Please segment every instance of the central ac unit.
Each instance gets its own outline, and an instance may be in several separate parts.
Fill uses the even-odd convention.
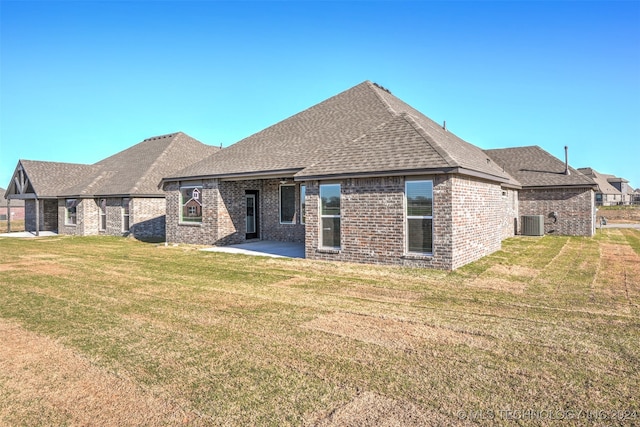
[[[528,236],[544,236],[544,215],[522,215],[521,218],[521,234]]]

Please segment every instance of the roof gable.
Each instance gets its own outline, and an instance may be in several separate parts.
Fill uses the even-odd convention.
[[[40,161],[24,160],[19,160],[7,191],[7,195],[16,197],[11,198],[27,198],[31,197],[44,198],[56,198],[60,191],[68,187],[83,181],[90,174],[96,171],[96,167],[92,165],[69,163]]]

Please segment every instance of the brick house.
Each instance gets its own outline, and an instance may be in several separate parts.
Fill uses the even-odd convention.
[[[17,221],[24,220],[24,216],[25,208],[23,200],[16,200],[11,203],[5,196],[6,189],[0,187],[0,220],[9,222],[15,220]]]
[[[163,187],[167,193],[167,242],[224,245],[255,239],[304,242],[307,259],[417,266],[452,270],[500,249],[502,240],[517,233],[517,222],[522,209],[547,215],[550,208],[565,212],[549,200],[561,200],[566,177],[551,172],[545,181],[530,188],[542,201],[534,206],[527,197],[521,199],[522,184],[490,154],[456,136],[374,83],[366,81],[238,142],[217,154],[164,178]],[[194,188],[201,196],[202,216],[194,222],[183,215]],[[582,180],[585,203],[576,207],[590,215],[593,210],[588,201],[593,182],[576,171],[571,171]],[[564,226],[556,232],[592,235],[588,227]],[[551,156],[539,150],[532,154],[542,156],[545,164]]]
[[[183,133],[177,133],[149,138],[131,147],[92,165],[24,160],[19,161],[6,194],[9,199],[25,200],[25,228],[29,231],[55,231],[61,234],[76,235],[113,235],[163,239],[165,235],[165,193],[158,187],[162,177],[221,150],[217,147],[207,146]]]
[[[598,206],[609,206],[627,204],[631,203],[632,198],[631,195],[632,191],[628,185],[628,181],[625,179],[616,177],[613,175],[603,174],[591,168],[579,168],[578,171],[591,178],[597,185],[595,196],[596,204]]]

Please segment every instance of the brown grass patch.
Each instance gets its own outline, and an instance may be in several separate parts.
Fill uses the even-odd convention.
[[[334,312],[317,318],[302,325],[304,327],[396,350],[409,350],[429,343],[456,344],[465,344],[479,347],[486,344],[486,339],[474,334],[436,326],[396,319],[386,318],[352,313]]]
[[[637,307],[640,302],[640,256],[628,245],[624,245],[605,243],[601,243],[601,265],[594,284],[598,289],[598,291],[610,296],[623,297],[628,300],[629,304]]]
[[[496,264],[489,268],[474,280],[470,282],[469,286],[485,289],[500,291],[504,291],[517,294],[522,294],[526,289],[529,282],[539,274],[539,270],[530,267],[519,265],[514,265]]]
[[[323,419],[316,423],[316,427],[334,427],[338,426],[345,427],[383,427],[406,426],[450,425],[452,419],[432,410],[427,414],[410,402],[400,401],[381,396],[371,392],[365,392],[358,395],[345,405],[336,409]]]
[[[66,276],[70,274],[70,270],[66,267],[54,262],[48,261],[46,257],[44,260],[31,261],[27,260],[4,264],[0,264],[0,272],[11,271],[28,270],[35,274],[51,276]]]
[[[38,418],[39,414],[45,413],[54,419],[56,424],[82,425],[123,426],[179,424],[194,419],[195,415],[186,413],[176,404],[166,401],[139,387],[127,378],[105,371],[57,342],[25,330],[17,325],[0,319],[0,334],[4,342],[0,349],[0,382],[8,392],[12,404],[7,406],[0,405],[0,420],[19,423]]]
[[[334,294],[381,302],[400,303],[411,303],[419,300],[422,295],[417,292],[404,290],[362,285],[351,285],[341,289],[337,292],[331,292]]]

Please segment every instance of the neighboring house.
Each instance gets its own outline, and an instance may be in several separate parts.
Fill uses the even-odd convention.
[[[615,175],[602,174],[591,168],[586,167],[584,168],[579,168],[578,171],[593,179],[597,183],[597,188],[595,196],[597,206],[607,206],[625,204],[630,203],[631,198],[630,193],[631,193],[630,189],[627,185],[628,181],[614,176]]]
[[[632,196],[634,190],[628,185],[629,181],[623,178],[618,177],[613,175],[606,175],[608,182],[614,187],[621,192],[622,200],[621,204],[626,205],[631,204],[633,199],[633,194]]]
[[[592,179],[553,156],[538,146],[528,146],[502,149],[484,150],[488,155],[498,163],[521,184],[521,188],[518,192],[519,215],[544,215],[544,233],[549,234],[591,236],[595,227],[595,191],[596,185]],[[518,233],[522,232],[519,226]]]
[[[515,234],[522,211],[547,217],[556,210],[559,224],[552,231],[561,234],[592,235],[594,231],[593,181],[571,169],[572,177],[556,172],[557,160],[541,149],[524,147],[514,158],[524,157],[543,178],[537,181],[519,165],[512,168],[500,162],[501,152],[486,153],[456,136],[374,83],[367,81],[257,133],[177,173],[166,175],[163,186],[167,193],[167,242],[224,245],[255,239],[303,242],[308,259],[417,266],[452,270],[500,249],[502,240]],[[203,216],[188,216],[195,188],[198,192]],[[521,192],[522,185],[514,175],[523,176],[525,189]]]
[[[10,222],[16,220],[24,220],[25,214],[25,210],[24,201],[20,200],[11,201],[5,198],[5,194],[6,190],[0,187],[0,220]]]
[[[10,185],[6,194],[9,199],[25,200],[26,214],[25,228],[29,231],[51,230],[61,234],[82,235],[95,235],[102,234],[122,236],[131,235],[138,238],[165,238],[165,194],[159,186],[161,178],[221,150],[217,147],[208,146],[180,132],[146,139],[140,143],[92,165],[20,160],[16,168]]]

